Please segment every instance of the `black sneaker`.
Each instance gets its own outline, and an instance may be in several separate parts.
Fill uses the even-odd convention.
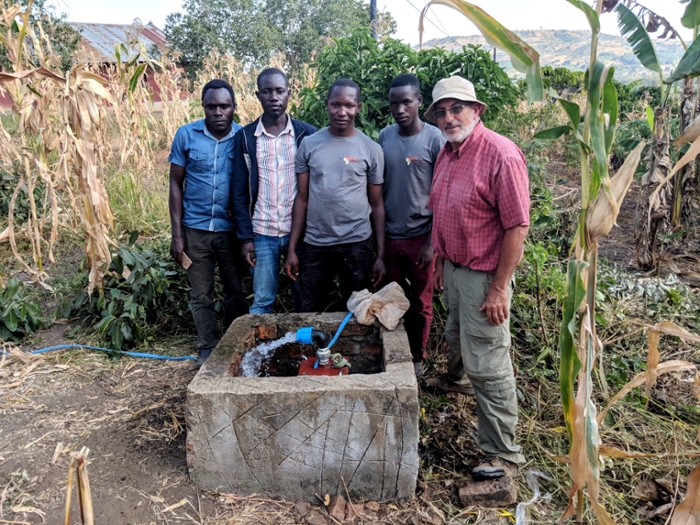
[[[472,469],[472,474],[475,480],[491,480],[500,478],[506,476],[512,477],[517,472],[518,468],[516,464],[512,462],[496,456],[487,456],[481,463]]]
[[[196,362],[196,368],[200,368],[211,354],[213,350],[213,349],[209,348],[211,349],[203,349],[199,350],[198,356]]]

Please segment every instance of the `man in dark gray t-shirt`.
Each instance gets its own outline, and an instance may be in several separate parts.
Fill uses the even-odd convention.
[[[361,107],[359,86],[349,79],[339,79],[329,88],[327,104],[331,124],[300,143],[296,156],[296,171],[298,178],[298,190],[293,209],[290,239],[285,271],[290,278],[299,281],[299,311],[324,311],[329,307],[334,276],[339,278],[343,301],[347,301],[351,293],[369,287],[373,237],[376,242],[377,258],[372,268],[371,283],[376,286],[384,276],[384,236],[385,224],[382,191],[384,168],[384,158],[382,148],[354,127],[354,119]],[[299,262],[296,251],[304,233]]]
[[[434,260],[431,242],[432,212],[427,208],[435,161],[445,141],[439,129],[421,121],[417,114],[422,101],[419,81],[414,75],[401,74],[392,81],[389,91],[390,108],[396,124],[389,126],[381,131],[378,141],[385,154],[384,197],[386,220],[386,256],[387,280],[399,282],[412,304],[405,317],[405,325],[413,357],[417,377],[423,374],[425,354],[433,313],[432,309]]]

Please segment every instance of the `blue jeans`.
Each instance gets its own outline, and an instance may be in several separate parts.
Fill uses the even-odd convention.
[[[252,314],[259,314],[272,313],[277,295],[280,270],[280,256],[286,256],[289,240],[289,235],[282,237],[277,237],[255,234],[253,243],[254,243],[256,262],[255,267],[250,269],[253,280],[254,301],[248,312]]]

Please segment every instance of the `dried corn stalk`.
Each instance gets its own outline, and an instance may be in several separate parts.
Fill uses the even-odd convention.
[[[48,258],[53,261],[52,248],[57,238],[60,211],[67,210],[80,217],[80,224],[86,235],[86,252],[90,270],[88,292],[92,292],[95,286],[101,287],[101,279],[111,263],[110,234],[113,224],[112,212],[106,192],[97,174],[95,139],[98,130],[105,122],[105,108],[114,101],[103,84],[104,80],[88,70],[86,65],[78,64],[64,75],[58,74],[58,59],[47,44],[48,54],[44,54],[42,44],[45,35],[40,25],[37,30],[28,24],[31,1],[24,12],[16,4],[0,10],[0,42],[6,46],[14,71],[0,73],[0,88],[6,92],[19,116],[18,135],[13,138],[4,129],[0,131],[0,150],[5,164],[17,162],[22,168],[19,184],[13,195],[8,216],[8,236],[15,256],[38,281],[44,280],[43,257],[44,245],[48,246]],[[26,185],[30,203],[30,215],[24,227],[26,236],[31,240],[33,264],[29,264],[18,251],[15,238],[17,230],[13,220],[14,207],[21,183]],[[38,185],[45,188],[44,209],[40,215],[34,193]],[[49,239],[45,239],[44,231],[49,217],[51,225]],[[26,44],[27,40],[32,42],[31,50]],[[19,31],[13,31],[13,24],[19,27]],[[42,67],[33,67],[36,60]]]

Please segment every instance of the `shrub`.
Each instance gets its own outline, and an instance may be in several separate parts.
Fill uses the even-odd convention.
[[[175,333],[180,330],[191,331],[192,321],[188,306],[189,298],[189,287],[186,272],[167,255],[168,246],[164,240],[157,242],[151,250],[133,244],[137,235],[133,234],[128,245],[116,249],[102,293],[94,293],[91,297],[82,289],[73,301],[64,301],[59,308],[58,316],[85,315],[84,325],[97,331],[103,340],[114,349],[130,348],[151,340],[156,333]],[[87,274],[82,284],[87,285]]]
[[[382,128],[393,123],[387,98],[389,86],[393,78],[402,73],[413,73],[420,79],[422,95],[424,99],[423,110],[432,103],[432,90],[437,81],[455,74],[463,76],[473,82],[477,97],[489,106],[482,119],[487,123],[494,120],[506,107],[514,106],[517,102],[518,90],[500,66],[492,60],[490,54],[478,46],[469,45],[462,48],[461,52],[449,52],[439,48],[417,51],[397,40],[389,38],[379,41],[372,38],[367,28],[359,28],[346,38],[335,39],[334,44],[324,48],[313,67],[316,71],[316,84],[312,87],[304,88],[300,94],[301,106],[291,109],[297,117],[320,127],[328,124],[325,103],[328,88],[338,78],[351,78],[361,87],[364,105],[356,119],[356,126],[375,140]]]
[[[44,326],[44,322],[39,304],[29,299],[24,290],[24,286],[18,279],[10,279],[4,289],[0,293],[0,340],[18,342],[24,337],[33,333]]]

